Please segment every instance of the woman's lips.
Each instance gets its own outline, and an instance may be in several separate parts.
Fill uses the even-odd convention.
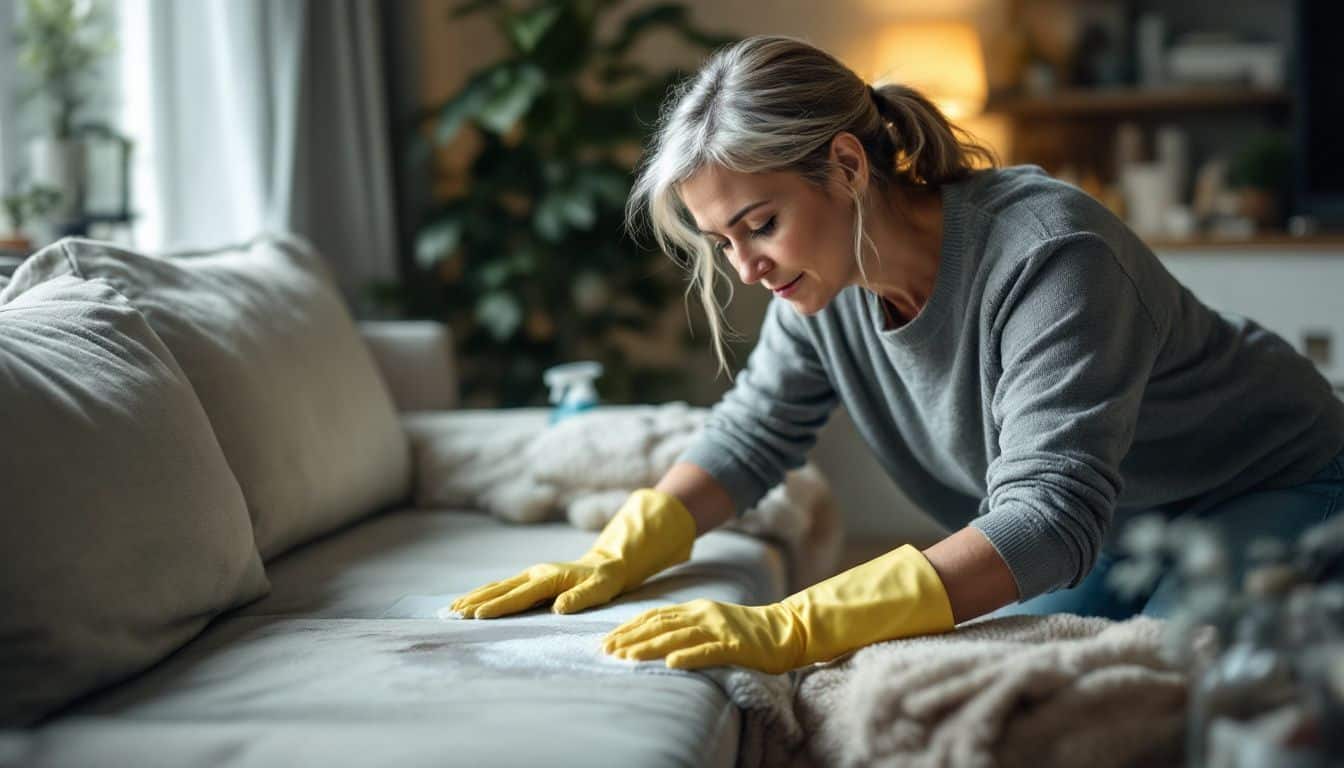
[[[782,297],[786,297],[793,293],[796,289],[803,276],[801,273],[795,279],[786,285],[774,290],[775,295]]]

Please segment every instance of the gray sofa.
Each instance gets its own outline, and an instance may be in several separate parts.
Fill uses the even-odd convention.
[[[691,559],[608,606],[566,618],[542,610],[495,621],[443,620],[436,613],[458,594],[541,561],[576,558],[594,537],[564,523],[510,525],[468,509],[412,508],[413,463],[405,426],[419,413],[456,406],[451,339],[433,323],[352,323],[316,255],[290,241],[265,240],[221,251],[160,260],[85,241],[64,241],[34,256],[0,287],[0,398],[10,428],[87,430],[75,441],[39,440],[0,467],[0,483],[20,500],[1,511],[8,567],[0,579],[0,677],[8,723],[0,732],[0,764],[29,766],[518,765],[729,765],[737,755],[741,714],[709,676],[603,659],[596,648],[601,635],[649,606],[705,597],[749,604],[779,599],[785,593],[785,561],[779,547],[739,532],[715,531],[700,538]],[[83,343],[92,353],[127,356],[129,375],[71,414],[79,395],[39,399],[53,388],[103,386],[111,375],[77,368]]]

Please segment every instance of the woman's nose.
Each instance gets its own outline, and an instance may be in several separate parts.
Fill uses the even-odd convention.
[[[737,268],[741,281],[748,286],[760,281],[761,276],[768,271],[770,266],[768,259],[763,257],[751,256],[739,263]]]

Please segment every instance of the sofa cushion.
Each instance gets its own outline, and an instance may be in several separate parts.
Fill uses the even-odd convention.
[[[360,330],[400,412],[454,410],[458,405],[458,385],[451,331],[446,325],[432,321],[401,321],[367,321],[360,324]]]
[[[591,546],[596,534],[562,523],[523,525],[507,524],[474,511],[406,510],[385,514],[293,551],[266,564],[273,591],[268,596],[238,611],[238,616],[277,615],[313,618],[436,618],[436,610],[482,584],[511,576],[536,562],[575,559]],[[734,602],[771,602],[785,596],[785,561],[779,547],[755,537],[720,529],[697,538],[691,560],[666,570],[613,603],[582,614],[620,622],[646,608],[703,597]],[[569,617],[537,617],[555,620],[562,627]]]
[[[491,622],[321,620],[248,617],[226,620],[162,666],[96,704],[13,738],[13,764],[30,768],[184,766],[226,766],[230,768],[411,766],[568,766],[663,768],[730,766],[736,753],[741,720],[737,708],[710,678],[688,671],[632,668],[635,664],[611,658],[602,669],[564,669],[543,662],[565,656],[579,642],[596,647],[600,633],[616,626],[572,617],[567,629]],[[527,665],[517,657],[530,649],[538,654],[537,663]]]
[[[268,586],[254,542],[245,502],[193,389],[171,353],[137,310],[103,281],[84,281],[68,276],[46,282],[0,304],[0,396],[5,438],[0,444],[0,686],[0,722],[29,723],[85,692],[137,673],[193,638],[215,614],[263,595]]]
[[[169,661],[144,676],[82,703],[41,728],[21,733],[10,748],[16,762],[36,768],[91,764],[102,766],[189,765],[271,766],[465,765],[708,766],[733,764],[741,721],[738,710],[716,682],[701,673],[666,669],[660,662],[633,663],[600,654],[600,637],[645,609],[700,598],[755,604],[780,599],[784,588],[783,554],[769,542],[730,531],[714,530],[697,539],[692,557],[607,605],[565,617],[540,609],[494,621],[439,620],[437,611],[468,590],[541,561],[574,558],[592,544],[593,534],[565,524],[511,525],[468,510],[392,511],[300,548],[266,565],[274,587],[271,595],[221,619]]]
[[[146,256],[94,241],[67,238],[33,255],[16,272],[7,293],[63,273],[106,280],[142,312],[179,361],[196,390],[246,498],[260,552],[264,560],[408,495],[410,483],[409,446],[388,392],[321,258],[298,241],[265,237],[241,246],[164,257]]]

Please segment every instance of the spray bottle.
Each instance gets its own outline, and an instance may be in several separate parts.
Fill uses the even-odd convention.
[[[594,361],[583,361],[554,366],[545,370],[543,376],[546,384],[550,389],[549,400],[554,406],[549,420],[553,424],[563,419],[594,407],[599,401],[594,381],[604,373],[601,363]]]

